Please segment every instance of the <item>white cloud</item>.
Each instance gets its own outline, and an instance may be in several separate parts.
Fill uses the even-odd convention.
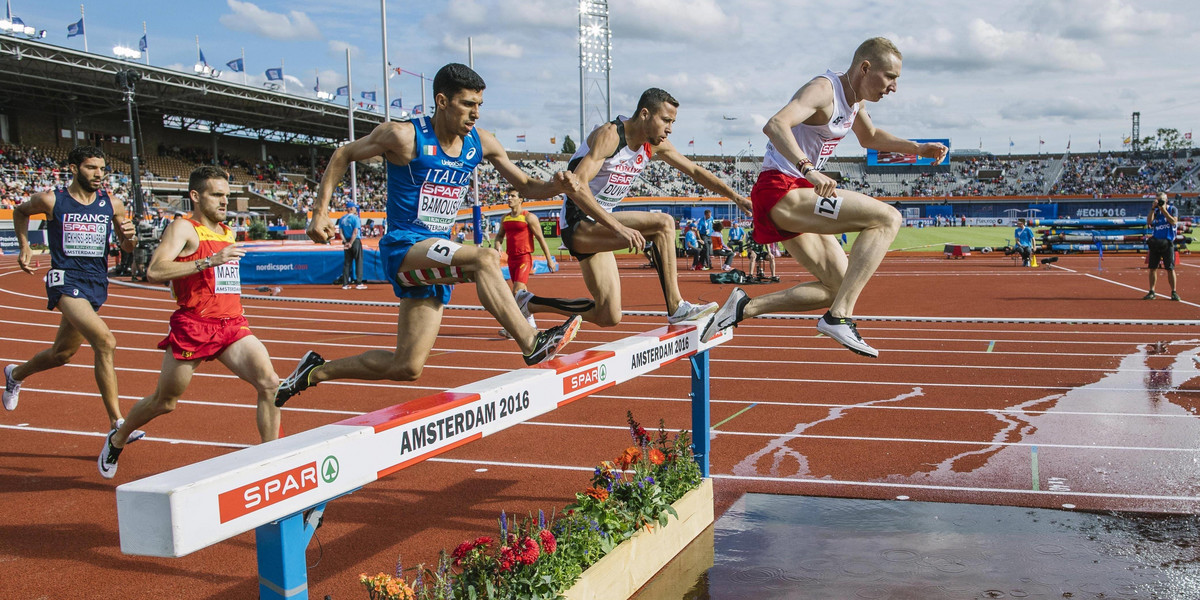
[[[523,47],[517,44],[507,42],[494,35],[486,34],[478,36],[473,36],[471,42],[471,49],[475,56],[498,56],[512,59],[521,58],[523,54]],[[447,32],[442,38],[440,46],[443,51],[461,56],[460,61],[465,64],[468,52],[467,38],[456,38]]]
[[[1044,30],[1055,31],[1067,38],[1129,44],[1140,38],[1168,33],[1173,27],[1172,16],[1166,13],[1138,8],[1120,0],[1048,0],[1034,4],[1032,20]]]
[[[479,125],[490,131],[512,130],[522,128],[527,126],[529,121],[508,110],[488,110],[486,105],[480,109]],[[502,143],[509,143],[511,140],[502,140]]]
[[[297,77],[289,74],[285,74],[283,79],[294,87],[289,88],[289,91],[296,92],[294,91],[300,90],[307,87],[307,85]]]
[[[1118,117],[1124,114],[1118,107],[1109,105],[1104,106],[1072,96],[1041,98],[1034,100],[1024,100],[1012,103],[1000,108],[999,115],[1005,119],[1024,122],[1036,119],[1056,119],[1066,122],[1113,117]]]
[[[361,51],[359,47],[346,41],[338,40],[329,40],[328,47],[331,53],[336,57],[344,59],[347,48],[350,52],[351,59],[356,59],[361,55]]]
[[[723,45],[742,34],[742,21],[740,17],[725,10],[716,0],[614,0],[609,4],[610,28],[614,33],[614,37],[666,41],[678,41],[709,46],[714,45]]]
[[[1099,71],[1105,67],[1105,61],[1098,53],[1084,49],[1077,42],[1052,35],[1025,31],[1006,31],[978,17],[968,23],[962,36],[946,28],[937,28],[930,36],[914,37],[899,36],[895,38],[904,55],[905,65],[931,70],[962,71],[977,71],[1002,68],[1014,70],[1037,71],[1067,71],[1090,72]]]
[[[266,11],[253,3],[236,0],[226,0],[233,14],[222,15],[219,20],[221,24],[232,30],[252,33],[276,40],[307,40],[320,39],[322,35],[319,29],[305,13],[298,11],[290,11],[287,15]]]

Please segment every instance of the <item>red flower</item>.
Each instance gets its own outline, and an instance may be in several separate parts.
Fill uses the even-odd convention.
[[[474,541],[474,544],[476,547],[490,545],[493,541],[493,539],[487,536],[481,536]]]
[[[506,546],[501,548],[499,562],[499,570],[502,572],[506,572],[510,570],[517,561],[518,556],[517,555],[513,548]]]
[[[461,562],[472,550],[476,548],[477,544],[476,542],[468,541],[464,541],[456,547],[452,554],[453,563],[456,567],[461,566]]]
[[[556,551],[557,543],[556,539],[550,530],[541,530],[539,536],[543,547],[547,554],[551,554]]]
[[[656,448],[651,448],[649,452],[649,459],[652,464],[656,466],[662,465],[666,458],[662,452]]]
[[[521,549],[518,558],[519,562],[526,565],[532,565],[537,559],[539,555],[539,548],[536,542],[531,537],[523,537],[520,541],[519,545]]]

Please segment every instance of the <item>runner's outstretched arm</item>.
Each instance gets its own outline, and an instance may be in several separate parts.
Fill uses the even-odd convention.
[[[379,125],[368,135],[338,148],[333,154],[321,179],[312,211],[313,215],[307,229],[308,236],[315,242],[325,244],[334,237],[336,228],[329,216],[329,205],[333,192],[342,180],[351,162],[380,156],[397,165],[407,165],[415,156],[415,128],[410,122],[396,122],[390,121]]]

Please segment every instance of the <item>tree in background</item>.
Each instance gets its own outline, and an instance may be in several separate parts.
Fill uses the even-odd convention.
[[[564,140],[563,145],[562,143],[561,153],[568,154],[573,154],[576,150],[576,144],[568,134]]]
[[[1143,138],[1140,145],[1142,149],[1147,151],[1166,150],[1174,150],[1191,148],[1193,144],[1191,139],[1185,139],[1183,134],[1176,129],[1172,128],[1158,128],[1155,135]]]

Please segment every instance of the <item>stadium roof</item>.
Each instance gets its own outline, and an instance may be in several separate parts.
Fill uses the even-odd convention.
[[[149,114],[174,115],[183,118],[185,127],[190,123],[218,123],[217,132],[244,135],[259,134],[279,141],[321,143],[347,139],[347,106],[310,98],[122,60],[51,45],[39,41],[3,36],[0,40],[0,78],[5,82],[0,107],[79,117],[124,115],[125,107],[124,97],[115,77],[120,70],[134,70],[142,76],[136,86],[135,101],[142,116]],[[359,137],[384,120],[382,114],[355,110],[355,132]]]

